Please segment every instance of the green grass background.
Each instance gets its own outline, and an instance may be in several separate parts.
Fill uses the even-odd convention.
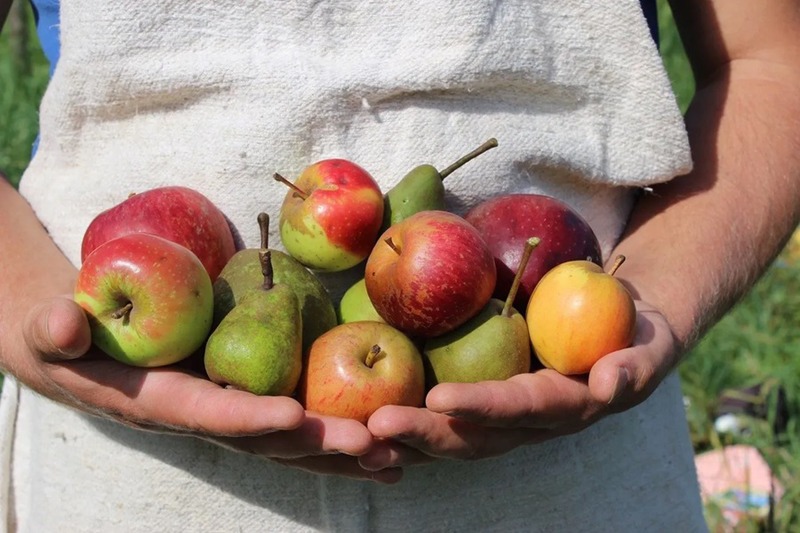
[[[735,442],[754,445],[762,453],[787,491],[769,518],[745,520],[739,526],[739,531],[800,531],[800,386],[800,333],[800,238],[795,238],[747,296],[725,317],[687,357],[680,369],[687,405],[687,412],[693,444],[698,453]],[[25,9],[28,18],[23,27],[27,32],[7,24],[0,36],[0,168],[16,185],[29,159],[31,146],[37,132],[37,107],[47,81],[47,65],[32,32],[30,11]],[[786,391],[789,417],[786,431],[775,435],[768,420],[752,419],[746,435],[733,438],[715,433],[713,424],[720,397],[725,391],[755,384],[768,384],[767,391],[774,391],[781,385]],[[678,36],[665,0],[659,0],[659,7],[662,55],[681,109],[686,110],[694,91],[694,83]],[[708,524],[713,531],[721,525],[720,510],[709,504],[706,509]],[[774,394],[766,394],[761,400],[772,414]]]

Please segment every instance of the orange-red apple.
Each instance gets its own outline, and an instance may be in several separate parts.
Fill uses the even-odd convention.
[[[630,346],[633,341],[636,323],[636,312],[633,299],[623,284],[612,275],[623,259],[621,255],[608,274],[598,265],[590,261],[580,260],[561,263],[546,273],[534,290],[528,303],[526,317],[529,333],[535,354],[543,365],[566,375],[584,374],[590,371],[595,362],[605,355]]]
[[[460,216],[444,211],[432,210],[419,212],[388,228],[381,236],[367,260],[365,272],[365,282],[368,295],[378,313],[390,324],[411,336],[429,338],[451,331],[477,314],[488,303],[494,289],[496,278],[494,259],[488,247],[476,229]]]
[[[299,399],[307,410],[323,414],[354,419],[365,423],[371,414],[380,407],[386,405],[423,406],[425,393],[424,370],[421,354],[411,340],[400,331],[382,322],[362,321],[347,323],[337,326],[325,333],[316,340],[309,351],[299,387]]]

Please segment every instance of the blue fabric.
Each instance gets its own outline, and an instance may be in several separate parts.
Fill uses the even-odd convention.
[[[59,0],[30,0],[34,10],[36,22],[37,32],[43,51],[49,61],[51,75],[57,63],[60,49]],[[642,10],[650,28],[651,33],[655,42],[659,42],[657,19],[657,9],[656,0],[641,0]]]

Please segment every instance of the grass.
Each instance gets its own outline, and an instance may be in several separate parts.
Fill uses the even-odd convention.
[[[749,293],[705,338],[687,357],[680,370],[687,402],[687,414],[695,451],[702,452],[733,442],[751,444],[762,453],[786,489],[785,497],[775,506],[772,524],[754,519],[739,524],[742,531],[800,531],[800,334],[800,233]],[[7,27],[0,37],[0,165],[13,183],[17,183],[29,159],[31,146],[37,132],[37,107],[47,80],[47,65],[34,40],[21,49]],[[776,432],[768,420],[752,419],[747,434],[734,438],[716,433],[713,424],[721,396],[726,390],[740,388],[765,382],[773,392],[780,386],[785,389],[788,415],[786,431]],[[685,55],[665,1],[659,0],[662,55],[681,109],[686,110],[694,91],[694,84]],[[708,506],[707,519],[711,529],[715,531],[721,523],[718,509]],[[768,394],[762,399],[769,416],[775,417],[774,394]]]

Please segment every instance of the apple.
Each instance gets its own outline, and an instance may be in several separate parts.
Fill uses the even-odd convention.
[[[476,315],[491,298],[496,279],[495,263],[489,248],[475,228],[460,216],[446,211],[430,210],[416,213],[388,228],[379,239],[367,260],[365,271],[365,282],[368,295],[378,313],[388,323],[414,337],[430,338],[449,332]]]
[[[509,291],[520,262],[525,241],[531,236],[538,236],[542,241],[524,271],[513,307],[523,313],[534,288],[545,273],[558,264],[573,260],[588,260],[602,265],[601,250],[596,236],[590,225],[579,214],[566,204],[550,196],[535,194],[508,194],[491,198],[475,206],[465,216],[466,220],[476,227],[488,245],[495,259],[497,270],[497,280],[494,297],[504,300]]]
[[[561,263],[545,274],[534,290],[527,307],[526,320],[531,341],[536,356],[545,367],[554,369],[564,375],[586,374],[598,359],[610,353],[630,346],[634,338],[636,323],[636,312],[632,296],[614,274],[624,260],[624,256],[619,256],[608,273],[592,261],[578,260]]]
[[[236,250],[234,239],[227,219],[218,207],[198,191],[183,186],[165,186],[131,195],[125,200],[99,214],[92,220],[84,233],[81,250],[82,262],[98,246],[117,237],[132,233],[147,233],[157,235],[184,246],[192,251],[201,261],[213,282]]]
[[[74,299],[86,312],[91,328],[93,343],[111,357],[129,365],[147,367],[168,365],[182,360],[200,348],[210,332],[213,315],[213,292],[210,277],[201,262],[189,249],[161,237],[144,233],[131,233],[108,241],[94,249],[81,264],[74,292]]]
[[[364,423],[375,410],[384,405],[423,406],[425,390],[424,369],[421,354],[411,340],[400,331],[382,322],[362,321],[339,325],[325,333],[316,340],[309,351],[299,386],[299,399],[306,409],[322,414],[354,419]]]
[[[309,268],[321,271],[333,272],[345,270],[363,261],[369,254],[378,236],[383,218],[384,202],[382,193],[375,179],[365,170],[353,162],[342,159],[325,159],[307,167],[293,184],[279,174],[275,174],[274,178],[289,187],[281,207],[279,225],[282,243],[289,254]]]

